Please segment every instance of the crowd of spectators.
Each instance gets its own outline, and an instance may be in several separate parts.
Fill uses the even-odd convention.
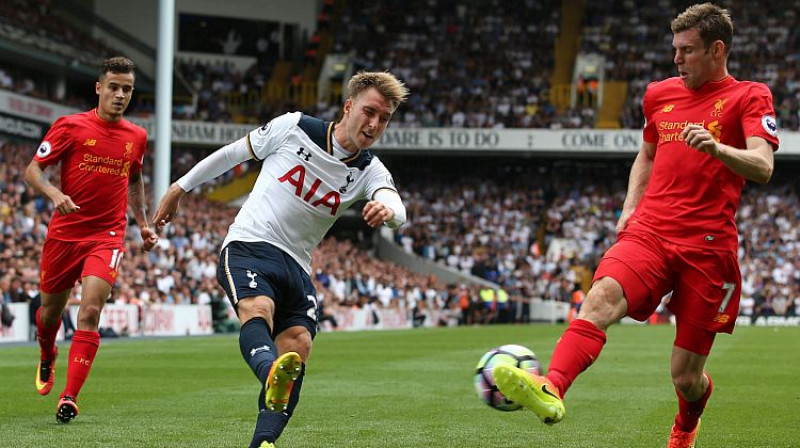
[[[615,226],[624,197],[628,166],[614,162],[522,163],[518,159],[479,164],[446,160],[446,167],[418,166],[395,169],[411,222],[396,233],[397,242],[406,250],[459,271],[497,283],[510,295],[510,303],[519,304],[532,297],[569,302],[574,290],[585,289],[598,260],[615,239]],[[396,114],[393,127],[526,127],[549,128],[592,126],[593,114],[574,109],[558,115],[549,100],[554,41],[559,32],[561,4],[554,0],[528,0],[512,4],[498,0],[453,4],[435,0],[392,0],[381,2],[352,1],[337,22],[327,24],[334,34],[334,52],[351,52],[360,68],[393,70],[415,92]],[[209,206],[200,195],[188,195],[181,214],[152,253],[139,250],[137,227],[129,226],[127,252],[112,300],[124,303],[225,303],[215,282],[216,252],[236,209]],[[742,313],[757,315],[800,314],[800,259],[797,238],[799,214],[797,182],[786,176],[765,187],[746,187],[738,217],[743,281]],[[446,285],[373,258],[350,242],[327,240],[315,254],[314,281],[329,307],[400,307],[418,316],[420,308],[460,311],[460,322],[477,322],[500,317],[482,312],[480,287],[469,285]],[[606,58],[606,79],[629,81],[629,98],[622,119],[625,128],[642,126],[640,104],[647,82],[673,76],[670,21],[685,5],[675,0],[643,4],[630,0],[621,2],[587,2],[581,34],[581,51],[602,53]],[[800,85],[796,80],[800,32],[794,27],[799,11],[794,1],[780,0],[755,10],[739,0],[729,2],[737,24],[730,69],[737,78],[765,81],[773,90],[778,118],[783,129],[800,128]],[[31,144],[0,141],[0,287],[5,301],[23,301],[37,293],[38,257],[52,206],[26,186],[21,175],[35,149]],[[177,119],[229,122],[234,119],[226,100],[233,94],[245,96],[263,89],[267,78],[256,66],[242,72],[232,65],[178,59],[175,68],[198,93],[195,101],[175,108]],[[0,4],[0,38],[36,45],[46,43],[45,52],[88,51],[93,65],[111,49],[51,14],[47,0],[14,0]],[[0,65],[0,88],[85,109],[92,106],[63,92],[52,92],[22,67]],[[254,124],[297,107],[293,104],[255,104],[239,113]],[[177,150],[171,172],[179,175],[203,157],[203,150]],[[306,112],[334,120],[341,105],[321,102]]]
[[[497,127],[518,128],[568,126],[573,122],[557,115],[549,99],[550,78],[554,64],[554,42],[559,30],[561,2],[531,0],[510,3],[497,0],[454,3],[443,1],[415,0],[394,0],[385,2],[349,1],[349,7],[335,28],[334,53],[353,53],[357,65],[369,69],[389,69],[404,80],[414,94],[399,111],[394,122],[396,126],[437,127]]]
[[[568,128],[593,127],[595,118],[594,109],[583,107],[557,111],[550,101],[550,80],[554,66],[554,43],[559,31],[561,4],[554,0],[531,0],[512,5],[498,0],[453,6],[444,1],[429,0],[374,2],[351,1],[338,23],[330,24],[335,31],[333,52],[352,54],[358,68],[388,69],[399,75],[414,92],[408,104],[402,105],[394,120],[394,127],[453,127]],[[643,125],[641,102],[648,82],[674,76],[669,23],[686,5],[678,0],[663,0],[646,4],[631,0],[620,2],[587,2],[580,36],[581,51],[605,56],[605,79],[628,82],[628,98],[621,115],[621,127],[635,129]],[[736,78],[764,82],[771,86],[780,127],[792,130],[800,130],[800,85],[796,80],[800,34],[795,27],[800,11],[792,0],[780,0],[760,9],[738,0],[728,5],[734,13],[735,35],[729,70]],[[187,62],[179,64],[196,78],[194,83],[203,98],[194,113],[198,120],[218,120],[225,107],[220,94],[243,93],[263,87],[264,77],[254,66],[244,73],[225,67]],[[274,110],[255,105],[243,115],[268,119],[293,104],[282,104]],[[320,114],[339,106],[322,103],[305,112]],[[405,13],[410,8],[416,12],[412,17]]]
[[[742,198],[738,220],[740,235],[740,258],[742,270],[742,313],[755,316],[788,315],[800,316],[800,238],[798,234],[800,227],[800,186],[796,179],[786,177],[785,182],[775,182],[773,187],[748,188]]]
[[[614,238],[612,221],[621,203],[620,195],[609,195],[609,188],[592,182],[601,177],[623,179],[622,169],[613,164],[576,163],[523,163],[512,159],[498,160],[477,164],[467,158],[446,169],[432,164],[408,173],[395,169],[397,179],[407,179],[399,184],[408,210],[409,224],[397,230],[396,239],[407,251],[444,264],[453,269],[480,277],[499,284],[515,297],[539,297],[551,300],[568,301],[576,288],[585,288],[590,274],[596,262]],[[558,247],[556,256],[546,256],[549,247]]]
[[[351,54],[358,68],[394,71],[415,93],[398,111],[392,125],[402,127],[446,127],[575,128],[594,126],[595,114],[593,108],[581,107],[557,111],[550,100],[551,77],[554,67],[555,41],[559,34],[562,4],[557,0],[528,0],[511,4],[500,0],[453,3],[441,0],[392,0],[383,2],[349,1],[336,21],[324,21],[334,38],[333,52]],[[643,126],[641,103],[647,83],[675,75],[672,59],[670,20],[686,6],[680,0],[660,0],[649,4],[629,0],[618,2],[586,2],[580,34],[580,52],[601,54],[605,59],[605,79],[628,82],[628,98],[621,115],[621,127],[635,129]],[[800,10],[793,0],[779,0],[759,8],[741,0],[732,0],[725,5],[731,8],[736,28],[729,70],[736,78],[765,82],[771,87],[780,128],[800,130],[800,85],[796,80],[800,32],[796,26]],[[333,120],[340,105],[323,101],[306,109],[291,102],[268,104],[255,100],[267,82],[270,72],[257,63],[243,71],[228,63],[208,63],[178,58],[174,69],[185,78],[195,93],[191,101],[177,101],[173,118],[189,120],[260,123],[286,110],[299,110]],[[0,5],[0,37],[29,45],[95,66],[103,56],[115,52],[102,42],[54,14],[49,0],[13,0]],[[0,67],[0,87],[85,109],[87,100],[58,91],[21,73],[12,79],[9,68]],[[134,104],[132,114],[152,114],[151,103]]]
[[[615,238],[615,226],[625,193],[624,178],[629,167],[626,162],[522,162],[509,159],[476,164],[466,159],[444,171],[435,160],[413,168],[401,163],[394,172],[408,209],[409,222],[396,233],[397,242],[409,252],[467,274],[497,283],[508,301],[485,302],[486,288],[475,284],[445,285],[430,275],[417,274],[395,264],[375,258],[351,241],[327,238],[313,254],[313,281],[329,317],[342,308],[399,309],[415,321],[435,313],[440,325],[524,320],[531,298],[570,302],[575,291],[585,291],[596,263]],[[190,194],[182,201],[182,210],[150,253],[141,251],[138,226],[130,222],[119,279],[110,300],[117,303],[148,304],[208,303],[231,312],[216,282],[217,251],[237,210],[234,206],[211,206],[201,194]],[[759,315],[800,315],[800,246],[798,239],[800,208],[797,182],[786,175],[770,186],[746,187],[738,219],[741,242],[740,256],[743,281],[742,314]],[[35,149],[33,144],[3,141],[0,147],[0,289],[5,302],[26,301],[38,295],[38,260],[53,205],[35,193],[23,182],[23,171]],[[178,153],[173,169],[176,175],[188,169],[197,157]],[[75,288],[74,299],[79,301],[81,288]],[[57,170],[51,170],[54,182],[58,182]]]
[[[192,58],[177,58],[175,62],[175,71],[183,77],[193,91],[198,93],[192,102],[182,102],[174,106],[173,115],[174,119],[219,122],[231,122],[260,124],[273,117],[288,110],[300,110],[296,104],[284,102],[278,103],[268,103],[253,100],[253,98],[259,98],[269,78],[269,71],[255,63],[243,72],[232,63],[199,61]],[[140,114],[149,112],[138,107],[134,112]],[[236,104],[235,110],[231,110],[230,103]],[[233,96],[244,100],[231,101]],[[307,112],[314,114],[316,110],[307,110]]]
[[[397,232],[397,242],[407,250],[455,269],[496,282],[514,296],[543,298],[568,302],[574,289],[586,289],[599,259],[616,239],[616,225],[626,193],[625,188],[629,165],[622,162],[586,162],[536,163],[518,161],[483,162],[471,170],[465,163],[434,176],[420,172],[400,182],[402,196],[407,203],[409,222]],[[748,315],[800,315],[800,244],[797,231],[800,218],[797,181],[791,175],[795,165],[790,165],[767,186],[748,185],[744,191],[737,220],[740,234],[740,258],[743,280],[742,313]]]
[[[193,192],[182,200],[181,211],[163,233],[157,245],[149,252],[142,251],[139,229],[134,220],[130,220],[125,241],[126,253],[120,265],[120,273],[109,302],[146,306],[153,304],[208,304],[223,309],[222,318],[231,317],[230,307],[216,281],[217,253],[238,208],[230,206],[213,206],[200,194]],[[455,321],[441,321],[442,324],[458,323],[459,317],[470,322],[486,321],[487,314],[475,306],[480,288],[470,285],[458,285],[458,292],[472,298],[463,304],[451,285],[449,289],[433,276],[416,274],[390,262],[378,260],[351,242],[329,238],[313,254],[313,281],[318,290],[320,299],[328,310],[355,307],[391,308],[407,311],[410,316],[422,316],[425,309],[444,311],[450,309]],[[38,296],[38,271],[41,249],[52,212],[52,203],[34,192],[23,180],[23,173],[35,150],[34,144],[0,140],[0,288],[1,302],[29,302]],[[176,155],[172,169],[176,176],[187,171],[197,158],[187,150]],[[54,184],[59,184],[59,169],[50,169],[49,173]],[[80,300],[80,285],[73,290],[72,301]],[[145,178],[149,185],[151,163],[146,163]]]
[[[605,56],[605,79],[628,82],[628,99],[621,118],[622,127],[632,129],[641,128],[644,122],[641,105],[646,87],[650,82],[677,76],[673,61],[671,20],[686,8],[686,3],[678,0],[664,0],[648,3],[627,0],[618,2],[588,2],[583,17],[583,26],[581,34],[581,51],[585,53],[597,53]],[[730,9],[734,23],[734,39],[728,67],[731,74],[737,79],[763,82],[770,86],[774,96],[774,103],[780,128],[790,130],[800,130],[800,86],[797,82],[797,66],[800,44],[800,33],[797,26],[800,7],[794,0],[780,0],[759,6],[740,0],[730,0],[722,5]]]
[[[208,207],[199,196],[189,195],[185,200],[183,213],[177,217],[174,238],[162,239],[157,247],[149,253],[142,252],[139,230],[132,219],[126,237],[126,253],[120,268],[122,281],[115,288],[112,300],[124,303],[208,303],[209,296],[218,294],[214,281],[216,250],[225,233],[226,225],[233,216],[234,210],[226,207]],[[0,285],[6,297],[12,301],[22,301],[38,292],[38,264],[48,222],[52,214],[52,203],[37,194],[23,181],[23,174],[35,151],[35,144],[0,141],[0,218],[0,252],[2,256],[0,263]],[[48,170],[52,182],[58,186],[60,176],[58,168]],[[81,289],[75,288],[74,297],[79,298]]]
[[[98,67],[104,58],[116,53],[105,41],[91,36],[88,30],[69,22],[57,14],[53,13],[55,6],[51,0],[6,0],[0,3],[0,39],[5,39],[20,45],[56,55],[73,64],[83,64],[93,67]]]

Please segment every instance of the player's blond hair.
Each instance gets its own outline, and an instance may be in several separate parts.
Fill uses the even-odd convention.
[[[728,55],[732,46],[733,36],[733,23],[729,11],[711,3],[693,4],[675,18],[671,23],[671,29],[673,33],[677,33],[691,29],[697,29],[706,48],[710,48],[711,44],[718,40],[722,41],[725,46],[725,51]]]
[[[399,105],[406,100],[409,94],[409,90],[404,83],[399,80],[392,74],[388,72],[368,72],[362,71],[353,76],[349,81],[347,85],[347,99],[354,99],[360,94],[370,88],[374,88],[384,97],[389,100],[392,106],[392,111],[396,110]]]

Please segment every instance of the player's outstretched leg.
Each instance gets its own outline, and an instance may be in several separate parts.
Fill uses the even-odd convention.
[[[298,403],[304,377],[305,367],[299,355],[294,352],[288,352],[276,360],[270,372],[270,376],[265,383],[259,401],[260,411],[250,448],[256,448],[274,447],[271,443],[278,439],[287,425]]]
[[[693,431],[688,432],[682,431],[675,425],[673,425],[670,436],[667,448],[695,448],[696,444],[697,434],[700,427],[700,421],[699,419]]]
[[[532,411],[546,424],[554,424],[562,420],[566,411],[558,390],[546,377],[535,375],[514,366],[505,364],[499,364],[493,370],[494,381],[501,392],[510,400]]]
[[[518,368],[506,365],[498,365],[493,371],[495,382],[502,393],[509,399],[533,411],[544,423],[551,424],[559,422],[565,415],[563,398],[569,388],[578,375],[592,365],[599,355],[606,341],[606,336],[603,330],[590,321],[579,318],[571,323],[562,335],[552,355],[547,377],[533,375]],[[590,296],[585,304],[592,298],[590,291]]]
[[[691,402],[686,400],[676,388],[679,404],[679,411],[675,418],[675,422],[672,428],[668,445],[668,448],[695,448],[697,434],[700,424],[700,418],[713,390],[713,382],[708,372],[703,373],[709,383],[703,395],[698,400]]]
[[[76,402],[75,398],[68,396],[64,396],[59,400],[57,408],[56,417],[57,421],[64,424],[68,423],[78,415],[79,411]]]

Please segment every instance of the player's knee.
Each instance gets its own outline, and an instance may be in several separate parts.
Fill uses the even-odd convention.
[[[262,318],[271,325],[274,312],[274,302],[267,297],[263,296],[255,297],[241,299],[237,304],[237,309],[240,320],[242,324],[254,318]]]
[[[39,314],[39,318],[44,327],[49,327],[54,325],[58,322],[58,318],[61,317],[61,311],[53,307],[48,307],[42,306]]]
[[[702,375],[697,375],[691,372],[683,372],[685,373],[673,374],[672,380],[675,387],[681,394],[685,398],[690,401],[693,401],[703,395],[703,388]]]
[[[305,363],[310,355],[312,343],[312,338],[308,332],[303,332],[298,334],[291,338],[288,345],[290,346],[289,351],[295,351],[300,355]]]
[[[305,363],[310,355],[312,344],[312,338],[309,332],[305,328],[298,326],[292,327],[279,334],[276,339],[276,343],[280,352],[283,353],[290,351],[297,352]]]
[[[312,340],[311,335],[307,332],[303,333],[294,339],[298,349],[297,351],[301,356],[305,362],[310,355],[312,344]]]
[[[91,330],[96,331],[99,325],[100,316],[101,312],[101,307],[94,305],[85,305],[81,307],[78,318],[78,322],[79,328],[83,329],[87,329]]]
[[[616,283],[604,282],[602,278],[591,289],[587,295],[581,306],[578,318],[590,321],[598,327],[603,330],[623,317],[624,317],[627,307],[621,287]]]

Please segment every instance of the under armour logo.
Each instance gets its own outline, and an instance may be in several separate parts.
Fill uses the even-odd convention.
[[[249,287],[254,289],[258,286],[256,281],[255,280],[256,276],[257,278],[257,273],[254,273],[249,270],[247,270],[246,274],[251,280],[248,285]]]
[[[299,156],[304,157],[305,161],[309,161],[310,157],[311,159],[312,154],[308,153],[305,152],[305,148],[301,147],[300,147],[296,154]]]
[[[343,194],[347,192],[348,187],[354,180],[353,175],[352,173],[348,173],[346,180],[346,185],[339,188],[339,192]]]
[[[250,353],[251,357],[253,357],[256,353],[265,351],[267,352],[271,351],[269,347],[265,345],[264,346],[258,347],[251,350]]]

